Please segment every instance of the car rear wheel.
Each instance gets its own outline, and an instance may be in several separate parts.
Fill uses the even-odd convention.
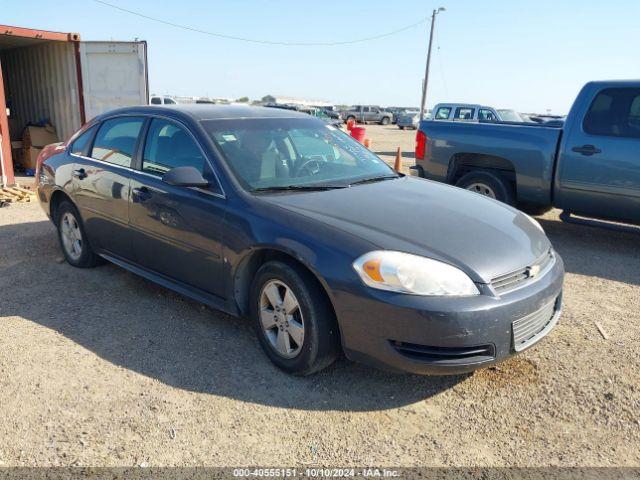
[[[340,353],[339,333],[334,313],[324,293],[315,280],[301,268],[277,261],[265,263],[257,272],[252,285],[251,298],[251,312],[260,343],[266,354],[275,365],[290,373],[298,375],[308,375],[323,369],[332,363]]]
[[[60,244],[64,255],[68,263],[76,267],[85,268],[96,266],[100,261],[100,257],[94,253],[89,243],[79,214],[75,206],[68,201],[63,201],[56,210],[57,218],[56,222]]]
[[[513,206],[515,203],[515,195],[513,188],[509,182],[494,173],[483,171],[472,171],[462,176],[454,185],[494,199]]]
[[[380,122],[382,126],[383,125],[388,125],[390,123],[390,119],[387,117],[383,117]]]

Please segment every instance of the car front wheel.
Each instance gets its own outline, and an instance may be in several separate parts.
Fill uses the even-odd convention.
[[[290,373],[298,375],[309,375],[325,368],[336,359],[340,351],[339,333],[334,313],[324,293],[314,278],[300,267],[277,261],[265,263],[257,272],[252,285],[251,298],[251,312],[261,346],[272,362],[280,368]]]
[[[387,117],[383,117],[381,120],[381,125],[388,125],[390,123],[390,119]]]

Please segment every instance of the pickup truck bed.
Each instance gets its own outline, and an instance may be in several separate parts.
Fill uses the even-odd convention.
[[[430,121],[421,122],[420,129],[428,133],[427,150],[424,160],[417,160],[416,164],[425,178],[453,184],[472,169],[498,169],[517,184],[517,200],[522,203],[543,204],[551,203],[551,190],[554,162],[562,132],[562,128],[526,123],[477,123]]]

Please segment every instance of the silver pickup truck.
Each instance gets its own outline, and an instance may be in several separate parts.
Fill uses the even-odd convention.
[[[388,125],[393,122],[393,113],[383,110],[381,107],[372,105],[356,105],[346,110],[341,112],[342,118],[346,121],[352,119],[360,123],[374,122],[383,125]]]

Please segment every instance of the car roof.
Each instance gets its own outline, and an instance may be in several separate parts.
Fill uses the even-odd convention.
[[[444,107],[456,107],[477,108],[494,108],[492,107],[491,107],[479,104],[456,103],[439,103],[433,108]]]
[[[194,121],[229,119],[256,118],[312,118],[307,114],[289,110],[275,108],[257,107],[242,105],[223,105],[201,104],[178,104],[174,105],[146,105],[125,107],[109,111],[97,117],[96,120],[117,115],[130,114],[156,114],[161,113],[166,115],[181,118],[188,117]]]

